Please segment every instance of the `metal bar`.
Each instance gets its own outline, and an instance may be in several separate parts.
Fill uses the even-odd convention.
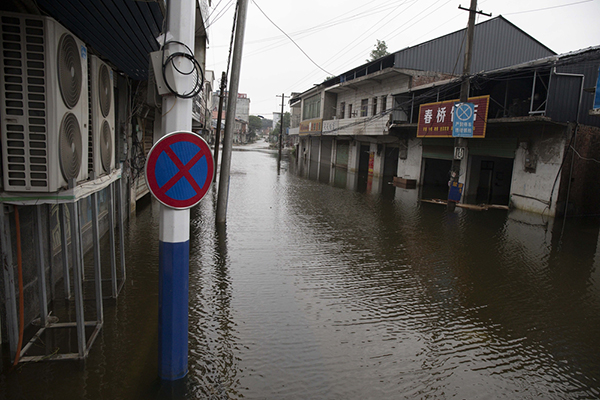
[[[41,211],[42,204],[34,207],[34,211],[35,209],[37,241],[37,260],[39,295],[40,317],[41,326],[46,327],[48,313],[47,302],[46,275],[46,271],[43,247],[43,239]]]
[[[62,328],[72,327],[76,327],[78,323],[74,322],[64,322],[60,323],[54,323],[50,324],[45,328],[47,329]],[[96,326],[98,322],[94,321],[85,321],[83,326]]]
[[[412,94],[411,106],[410,119],[410,124],[414,123],[413,122],[414,103],[414,91]]]
[[[48,360],[58,361],[67,360],[77,360],[81,359],[78,353],[70,353],[66,354],[59,354],[48,356],[34,356],[22,357],[19,362],[38,362]]]
[[[90,337],[87,343],[87,346],[86,357],[87,355],[99,333],[103,326],[103,323],[99,323],[95,325],[97,326],[96,327],[90,336]]]
[[[66,212],[65,213],[66,205],[64,204],[59,204],[59,222],[61,233],[61,247],[63,266],[63,276],[65,295],[65,299],[71,299],[72,296],[70,286],[69,264],[68,257],[67,225]]]
[[[531,114],[533,110],[533,106],[534,102],[535,91],[537,79],[537,72],[538,71],[534,70],[533,82],[532,89],[530,104],[530,108],[529,113]]]
[[[85,341],[84,314],[83,308],[82,277],[83,268],[81,254],[82,252],[80,238],[78,202],[70,203],[71,228],[71,232],[73,267],[73,272],[75,308],[78,343],[78,349],[80,357],[84,357],[86,344]]]
[[[509,83],[508,79],[505,83],[505,93],[504,100],[503,113],[503,117],[507,117],[509,115],[507,111],[508,93],[508,87]]]
[[[122,281],[119,290],[119,292],[122,287],[126,279],[125,247],[124,225],[123,210],[123,205],[121,191],[121,182],[119,179],[119,183],[120,184],[116,185],[117,190],[116,195],[117,205],[118,225],[119,223],[120,252],[121,270],[122,274],[121,277]]]
[[[100,240],[98,214],[98,204],[97,193],[91,193],[92,209],[92,227],[93,241],[94,263],[95,301],[96,299],[96,320],[101,324],[103,320],[103,309],[101,267]]]
[[[12,247],[10,239],[10,227],[5,218],[5,207],[3,203],[0,203],[0,243],[3,268],[4,292],[4,300],[6,312],[6,326],[9,342],[10,358],[14,359],[16,355],[19,335],[16,294],[14,276],[14,268],[12,254]]]
[[[111,292],[112,298],[116,298],[118,294],[117,289],[117,282],[116,259],[115,241],[114,210],[114,194],[113,185],[111,184],[108,188],[108,210],[109,232],[110,252],[111,288]]]
[[[22,349],[20,355],[19,362],[24,362],[23,357],[27,352],[32,345],[39,339],[44,331],[45,331],[46,327],[43,327],[36,332],[36,333]]]

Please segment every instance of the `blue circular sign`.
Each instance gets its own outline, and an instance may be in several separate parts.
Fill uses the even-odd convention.
[[[153,146],[148,155],[146,165],[146,181],[150,191],[157,200],[166,206],[177,209],[186,209],[194,206],[203,198],[212,183],[214,172],[214,161],[210,149],[204,140],[193,132],[173,132],[158,140]]]

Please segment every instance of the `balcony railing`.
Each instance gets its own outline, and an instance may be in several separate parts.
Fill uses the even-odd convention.
[[[322,135],[383,135],[388,134],[388,129],[387,124],[388,118],[386,115],[381,117],[366,117],[328,120],[323,121]]]

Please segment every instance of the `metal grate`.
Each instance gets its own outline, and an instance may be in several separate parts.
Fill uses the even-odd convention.
[[[2,148],[4,188],[14,190],[34,188],[44,188],[48,186],[48,146],[46,88],[45,75],[45,57],[44,20],[2,15],[1,20],[1,62],[4,72],[0,89],[2,105],[5,110],[2,129],[6,134],[2,136]]]

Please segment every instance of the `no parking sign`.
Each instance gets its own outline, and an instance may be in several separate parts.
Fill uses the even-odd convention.
[[[155,143],[148,154],[146,165],[146,180],[149,190],[156,199],[167,207],[178,209],[185,209],[193,207],[203,198],[212,183],[214,172],[214,161],[211,151],[204,139],[192,132],[182,131],[168,134],[164,136]]]

